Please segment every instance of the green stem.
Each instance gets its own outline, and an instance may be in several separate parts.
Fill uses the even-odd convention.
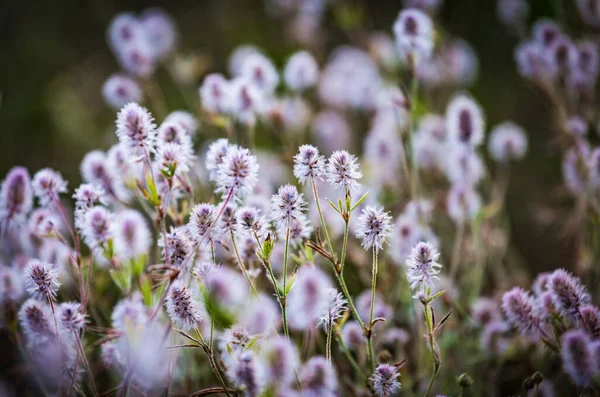
[[[244,276],[246,279],[251,289],[251,290],[255,296],[258,296],[258,293],[251,280],[249,274],[248,276],[247,270],[239,253],[238,247],[234,237],[233,230],[230,230],[230,235],[234,249],[237,260],[240,267]]]
[[[287,271],[288,263],[289,247],[290,229],[290,225],[291,221],[288,219],[286,230],[285,246],[284,257],[283,282],[283,298],[281,302],[282,309],[283,325],[285,333],[286,338],[289,339],[289,332],[287,322],[286,306],[287,290]]]
[[[320,204],[319,196],[317,188],[315,179],[311,178],[313,193],[316,204],[317,209],[320,219],[321,225],[325,235],[329,250],[333,256],[335,254],[328,231],[327,225],[326,225]],[[335,257],[334,260],[335,262]]]
[[[419,81],[414,70],[414,65],[413,70],[411,83],[410,104],[410,128],[408,132],[408,149],[410,150],[411,176],[411,189],[412,199],[415,200],[419,198],[419,177],[416,162],[416,157],[413,150],[413,136],[416,126],[416,116],[415,107],[418,94],[418,85]]]
[[[229,392],[225,382],[220,372],[216,362],[212,351],[205,341],[200,331],[196,325],[195,329],[199,337],[201,344],[201,346],[205,352],[209,360],[209,362],[212,371],[222,388],[224,389],[227,396],[231,396]]]
[[[378,270],[378,254],[377,249],[375,246],[373,249],[372,280],[371,283],[371,296],[370,311],[368,327],[367,340],[367,345],[369,362],[372,372],[375,368],[375,364],[372,340],[373,332],[373,321],[374,309],[376,286],[376,282]]]
[[[336,331],[335,335],[339,345],[342,351],[354,369],[356,373],[360,376],[362,380],[366,380],[366,376],[353,356],[345,343],[343,339],[338,331]]]
[[[332,328],[333,328],[331,323],[329,323],[327,327],[326,351],[326,358],[329,363],[331,363],[332,357],[331,349],[332,341]]]

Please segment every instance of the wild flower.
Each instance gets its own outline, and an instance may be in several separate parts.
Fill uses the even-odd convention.
[[[162,174],[171,178],[175,175],[181,175],[189,171],[189,168],[191,160],[190,156],[187,150],[182,145],[172,142],[163,144],[158,148],[155,161]]]
[[[127,76],[119,74],[114,74],[109,76],[103,85],[102,92],[104,99],[109,106],[115,109],[120,109],[128,103],[133,102],[140,103],[143,98],[143,93],[138,83],[134,80]]]
[[[326,306],[322,312],[318,314],[319,318],[319,322],[318,325],[326,330],[334,325],[337,320],[342,317],[343,313],[347,310],[347,300],[342,297],[344,296],[334,288],[328,288],[327,293],[329,298]]]
[[[317,81],[319,73],[318,66],[311,54],[305,51],[301,51],[292,55],[288,60],[285,66],[284,73],[285,82],[287,86],[296,91],[301,91],[313,86]]]
[[[346,151],[335,151],[330,157],[327,164],[327,179],[330,184],[337,189],[347,189],[351,191],[357,190],[360,185],[358,180],[362,178],[362,174],[359,170],[359,166],[357,162],[357,158]]]
[[[218,113],[222,114],[228,112],[231,98],[230,85],[223,75],[216,73],[206,75],[199,90],[199,93],[203,108],[210,113]]]
[[[55,301],[60,282],[58,280],[58,272],[54,265],[46,262],[35,259],[29,260],[29,262],[25,270],[25,287],[28,293],[34,298],[40,301]]]
[[[553,304],[560,312],[564,317],[571,318],[578,316],[580,308],[590,302],[590,297],[578,279],[563,269],[558,269],[551,274],[548,283],[548,288],[551,293]]]
[[[265,217],[260,215],[260,210],[256,208],[252,207],[243,207],[237,210],[238,223],[242,232],[247,234],[252,235],[256,234],[259,238],[265,237],[268,232],[268,223]]]
[[[327,361],[325,357],[319,356],[314,356],[305,363],[300,370],[299,374],[300,382],[303,388],[316,395],[323,396],[333,396],[337,389],[337,380],[335,371],[331,364]]]
[[[168,14],[163,10],[159,8],[150,8],[143,11],[140,17],[140,21],[146,33],[146,39],[152,51],[153,58],[158,59],[166,57],[173,52],[176,46],[178,37],[175,25]]]
[[[469,147],[474,148],[480,145],[484,138],[485,120],[480,106],[470,97],[463,95],[459,95],[454,97],[448,105],[446,112],[446,126],[449,138],[454,141],[465,145]]]
[[[51,336],[54,332],[54,327],[49,306],[35,299],[29,299],[23,303],[18,313],[19,321],[28,338],[42,338]]]
[[[330,301],[330,295],[329,290],[331,283],[325,274],[319,269],[306,266],[299,269],[296,276],[294,286],[287,297],[289,313],[293,313],[288,320],[291,329],[304,330],[316,326],[322,313],[327,312]]]
[[[325,160],[323,156],[319,154],[319,152],[317,148],[311,145],[302,145],[299,149],[299,153],[294,156],[294,176],[298,179],[301,184],[305,184],[309,180],[313,180],[322,179],[325,174]]]
[[[367,250],[371,248],[382,250],[384,244],[391,235],[393,228],[391,224],[391,217],[388,212],[384,211],[383,207],[366,206],[362,211],[360,216],[358,219],[358,225],[356,234],[357,238],[362,239],[362,247]]]
[[[277,70],[271,61],[263,55],[258,53],[248,55],[244,60],[241,69],[241,76],[253,85],[260,91],[268,94],[273,92],[279,83],[279,76]]]
[[[13,167],[7,174],[0,187],[0,228],[4,228],[9,222],[14,221],[21,222],[33,207],[33,195],[29,173],[24,167]]]
[[[178,110],[170,113],[165,119],[163,123],[167,125],[174,124],[180,126],[186,134],[186,135],[190,137],[194,137],[198,130],[198,122],[195,117],[190,113],[186,111],[182,110]]]
[[[59,305],[57,311],[57,317],[60,327],[64,330],[71,332],[79,333],[84,329],[86,322],[86,317],[85,313],[83,313],[81,304],[78,302],[64,302]]]
[[[326,153],[331,153],[336,150],[348,148],[349,146],[351,132],[350,127],[345,119],[337,112],[329,110],[321,112],[314,117],[311,130],[313,136],[315,140]]]
[[[257,177],[259,168],[256,157],[250,153],[249,149],[238,147],[228,149],[227,154],[222,158],[222,164],[217,168],[216,183],[216,192],[221,194],[226,199],[230,194],[234,197],[240,197],[250,192],[258,181]]]
[[[420,10],[414,9],[407,9],[401,11],[393,27],[397,47],[402,57],[409,63],[416,62],[420,63],[429,58],[433,50],[433,41],[434,31],[432,22],[429,16]]]
[[[520,287],[515,287],[504,294],[502,298],[502,310],[510,324],[521,332],[527,335],[535,335],[538,331],[539,319],[536,315],[533,301],[530,295]]]
[[[208,149],[206,156],[206,164],[205,164],[207,171],[209,171],[211,180],[215,181],[217,177],[217,173],[223,163],[224,159],[230,150],[234,148],[235,146],[229,144],[229,142],[227,139],[221,138],[211,144]]]
[[[428,242],[419,242],[414,246],[410,255],[406,262],[407,270],[407,277],[412,290],[420,286],[422,290],[429,288],[433,288],[434,281],[438,278],[442,265],[437,262],[440,255],[438,251]]]
[[[189,290],[182,283],[174,283],[169,289],[165,303],[166,310],[171,320],[175,325],[177,327],[184,331],[192,329],[201,321],[201,316],[200,311]]]
[[[250,126],[254,125],[256,121],[256,115],[261,113],[264,110],[265,104],[264,92],[260,91],[251,81],[243,77],[238,77],[230,82],[230,97],[228,110],[235,119],[244,124]]]
[[[508,121],[500,124],[495,127],[490,134],[488,149],[493,159],[500,162],[506,162],[510,160],[519,160],[526,154],[528,143],[527,138],[523,129],[512,122]]]
[[[376,368],[370,379],[374,390],[377,396],[386,397],[390,396],[400,390],[400,382],[397,380],[400,375],[396,367],[388,364],[379,364]]]
[[[561,357],[563,361],[563,367],[565,371],[571,378],[574,383],[579,386],[585,388],[590,386],[592,382],[594,367],[592,353],[589,348],[591,341],[588,335],[583,330],[573,330],[565,332],[561,337]]]
[[[119,301],[114,307],[111,316],[111,327],[120,331],[125,331],[130,328],[135,328],[140,327],[147,323],[149,316],[149,309],[144,304],[141,294],[135,292],[131,297],[125,298]]]
[[[49,168],[45,168],[37,172],[34,176],[32,182],[32,186],[34,194],[38,199],[41,205],[44,206],[54,205],[58,202],[60,193],[67,193],[67,182],[62,178],[61,174]]]
[[[273,222],[278,225],[282,225],[286,227],[291,224],[292,221],[301,217],[306,208],[306,203],[303,198],[303,194],[299,193],[296,187],[290,184],[279,187],[277,194],[272,195],[271,200],[271,213],[270,215]]]
[[[111,238],[112,228],[112,214],[105,207],[99,206],[94,206],[86,212],[83,215],[79,223],[82,237],[86,244],[91,248],[95,248],[103,245]]]
[[[264,389],[265,383],[264,370],[261,363],[251,351],[245,351],[235,358],[232,365],[227,372],[230,378],[235,386],[243,389],[246,397],[256,397],[260,396]]]
[[[300,363],[298,351],[294,343],[281,336],[277,336],[267,340],[261,352],[265,365],[266,370],[265,373],[268,379],[268,383],[276,384],[280,387],[290,386],[295,380],[295,373]]]
[[[191,211],[188,225],[188,229],[191,235],[192,240],[198,245],[204,243],[204,244],[213,243],[219,239],[222,231],[217,223],[217,209],[212,204],[202,203],[195,206]]]
[[[471,185],[457,184],[452,186],[446,198],[446,205],[448,214],[453,221],[458,224],[463,223],[474,218],[481,209],[481,199],[479,195]]]
[[[140,160],[154,150],[156,135],[156,127],[153,116],[147,110],[136,103],[132,102],[125,105],[119,112],[117,116],[116,127],[116,133],[119,140],[127,149],[129,155],[134,160]]]
[[[152,242],[151,234],[146,221],[142,215],[137,211],[133,210],[125,210],[114,215],[110,228],[110,232],[113,239],[115,255],[120,259],[125,261],[138,259],[141,256],[147,254]]]
[[[6,266],[0,266],[0,304],[7,304],[19,302],[21,301],[25,292],[22,273],[17,268]]]
[[[156,141],[157,148],[159,149],[163,146],[169,143],[177,144],[181,148],[180,150],[184,151],[187,156],[192,157],[193,153],[192,137],[185,127],[181,123],[172,121],[165,121],[158,127]]]
[[[365,338],[364,331],[358,322],[354,321],[349,321],[344,324],[341,331],[342,333],[342,338],[345,344],[351,349],[356,349],[365,344]]]
[[[187,260],[189,256],[193,254],[193,244],[184,226],[179,227],[171,227],[169,231],[164,235],[161,233],[157,243],[160,248],[161,246],[161,254],[164,261],[174,266],[179,267]]]
[[[281,324],[281,314],[279,306],[271,296],[260,294],[259,297],[251,300],[247,303],[239,317],[239,324],[251,334],[254,335],[272,335],[274,330],[278,328]]]

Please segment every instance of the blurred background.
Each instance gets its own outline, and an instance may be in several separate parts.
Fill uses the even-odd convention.
[[[204,74],[214,71],[226,72],[227,56],[237,45],[250,43],[262,48],[280,67],[291,53],[300,47],[287,37],[285,20],[276,18],[267,11],[264,0],[137,1],[133,0],[107,1],[56,0],[51,2],[4,2],[0,7],[0,175],[4,175],[14,165],[24,165],[32,172],[46,166],[60,170],[73,188],[80,183],[79,163],[85,153],[94,148],[107,149],[114,140],[115,111],[104,104],[101,94],[102,83],[111,74],[120,70],[106,42],[106,29],[115,14],[125,11],[139,12],[148,7],[161,7],[171,15],[180,32],[179,53],[183,55],[179,67],[192,72],[183,86],[174,82],[171,74],[159,69],[157,80],[172,109],[198,107],[197,89]],[[465,39],[472,45],[479,58],[479,78],[470,90],[485,110],[489,127],[510,118],[526,128],[530,141],[530,151],[526,159],[513,167],[507,202],[515,248],[529,268],[535,272],[568,265],[577,234],[566,231],[566,226],[545,210],[549,202],[563,202],[560,190],[560,153],[552,144],[550,103],[542,93],[518,76],[513,58],[513,51],[519,40],[497,20],[495,1],[467,0],[446,0],[439,15],[439,22],[447,34]],[[341,44],[356,41],[356,37],[340,28],[340,17],[349,13],[357,18],[365,31],[381,30],[389,33],[402,3],[398,0],[336,1],[325,15],[323,34],[319,41],[322,52],[318,62],[323,65],[327,51]],[[543,16],[553,16],[548,0],[531,3],[529,23]],[[571,4],[565,4],[565,16],[569,18]]]

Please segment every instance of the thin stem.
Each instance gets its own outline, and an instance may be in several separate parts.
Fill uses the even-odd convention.
[[[410,129],[408,132],[408,148],[411,153],[410,157],[412,177],[411,178],[411,192],[413,200],[416,200],[419,196],[419,178],[415,154],[413,150],[413,135],[416,124],[416,116],[415,107],[418,94],[418,85],[419,81],[416,75],[415,65],[412,65],[412,75],[410,99]]]
[[[434,369],[434,371],[431,378],[430,379],[427,390],[424,396],[424,397],[428,397],[430,392],[431,392],[435,379],[439,371],[439,367],[435,366]],[[462,394],[462,388],[461,390],[461,396]]]
[[[378,270],[378,251],[376,247],[374,247],[373,250],[372,278],[371,285],[371,296],[370,311],[368,327],[367,338],[367,345],[369,362],[372,372],[375,368],[374,357],[372,339],[373,331],[372,333],[374,309],[376,286],[376,282]]]
[[[213,353],[209,346],[206,343],[198,327],[196,325],[195,329],[199,337],[201,344],[201,346],[205,352],[209,360],[209,362],[212,371],[222,388],[224,389],[227,396],[230,396],[229,389],[228,389],[224,380],[220,373],[219,369],[214,358]]]
[[[88,374],[94,395],[94,396],[98,397],[98,392],[95,383],[93,374],[82,345],[80,336],[79,335],[75,333],[75,336],[77,347],[82,358],[82,361],[84,365],[85,369]]]
[[[233,230],[230,230],[230,235],[234,249],[237,260],[242,272],[248,283],[254,295],[258,296],[258,293],[251,280],[249,275],[248,275],[246,267],[239,253],[238,247],[234,237]]]
[[[326,358],[329,363],[331,363],[332,357],[331,347],[332,343],[332,327],[333,329],[331,322],[330,322],[327,327],[326,351]]]
[[[286,230],[285,246],[284,257],[283,282],[283,299],[281,303],[282,305],[282,311],[283,323],[285,334],[287,339],[289,339],[289,332],[287,324],[286,302],[287,294],[287,273],[289,248],[290,228],[290,224],[292,220],[288,219]]]
[[[424,310],[426,322],[428,330],[428,335],[430,347],[430,351],[434,367],[433,370],[432,376],[429,383],[428,388],[424,396],[427,397],[431,391],[433,384],[438,373],[440,368],[440,362],[438,354],[436,352],[435,343],[435,339],[433,327],[433,319],[431,315],[429,302],[424,305]]]
[[[321,226],[324,232],[330,253],[335,256],[335,254],[328,231],[327,225],[326,225],[320,204],[319,196],[316,184],[314,177],[311,177],[311,180],[314,198],[316,203],[317,210],[320,218]]]

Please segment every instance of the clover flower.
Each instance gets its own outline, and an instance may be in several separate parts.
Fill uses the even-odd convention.
[[[382,397],[388,397],[400,390],[401,385],[397,378],[400,376],[399,372],[395,366],[387,364],[381,364],[376,367],[370,379],[376,395]]]
[[[30,298],[23,304],[19,310],[18,315],[19,321],[23,329],[26,336],[31,339],[42,337],[46,337],[52,335],[54,331],[51,317],[50,308],[37,300]]]
[[[363,345],[364,345],[365,339],[364,330],[357,321],[347,321],[344,325],[341,331],[342,335],[342,339],[347,346],[351,349],[356,349]]]
[[[506,162],[510,160],[517,160],[522,158],[526,153],[528,144],[527,137],[523,129],[519,126],[509,121],[500,124],[493,129],[490,135],[488,146],[489,152],[494,160],[501,162]]]
[[[191,162],[189,151],[183,146],[177,143],[171,142],[160,145],[156,153],[155,163],[162,174],[171,178],[175,175],[182,175],[189,171],[189,166]]]
[[[190,292],[183,284],[176,282],[169,289],[165,304],[166,309],[170,319],[177,327],[184,331],[186,331],[194,328],[201,319],[200,311]]]
[[[13,167],[7,174],[0,187],[0,230],[4,227],[3,223],[7,223],[13,220],[18,221],[22,221],[31,210],[33,203],[33,199],[32,188],[29,173],[24,167]]]
[[[283,386],[290,386],[295,380],[295,372],[299,366],[300,361],[298,352],[294,343],[282,336],[276,336],[266,342],[264,348],[261,352],[265,365],[266,369],[265,373],[269,383],[276,384]]]
[[[528,335],[533,335],[537,334],[539,321],[535,311],[534,303],[530,295],[520,287],[515,287],[504,294],[502,298],[502,310],[510,324],[521,332]]]
[[[78,225],[81,231],[81,234],[84,241],[90,248],[96,248],[108,242],[112,235],[112,214],[105,207],[95,206],[88,210],[82,217]]]
[[[591,299],[589,295],[585,290],[578,279],[563,269],[558,269],[551,274],[548,283],[548,288],[552,295],[552,302],[562,315],[572,318],[578,315],[580,307],[590,303]]]
[[[284,78],[286,85],[295,91],[300,91],[312,87],[317,81],[319,72],[317,64],[311,54],[305,51],[301,51],[292,55],[288,60],[285,66],[284,73]]]
[[[433,288],[433,281],[439,278],[438,275],[442,266],[442,265],[437,262],[440,255],[438,251],[428,242],[420,242],[414,246],[410,255],[406,262],[407,270],[407,277],[411,287],[413,290],[420,285],[422,290],[429,288]]]
[[[153,116],[147,110],[136,103],[132,102],[125,105],[119,112],[117,116],[116,127],[116,134],[120,141],[127,149],[130,156],[135,160],[139,160],[153,151],[156,137],[156,127]]]
[[[257,358],[252,351],[245,351],[233,360],[233,365],[229,368],[227,372],[234,385],[239,388],[244,388],[246,397],[259,397],[264,389],[265,385],[265,381],[264,370],[261,363]]]
[[[433,41],[434,33],[433,24],[429,16],[420,10],[414,9],[407,9],[401,11],[393,26],[394,33],[397,47],[402,57],[409,62],[425,60],[430,57],[433,50]]]
[[[194,116],[190,113],[186,111],[181,110],[177,110],[170,113],[165,119],[163,124],[174,124],[180,126],[187,135],[187,136],[192,137],[196,135],[198,128],[198,122]]]
[[[48,168],[45,168],[35,173],[32,182],[33,191],[42,206],[46,206],[55,203],[59,200],[59,194],[67,192],[67,182],[62,177],[60,173]]]
[[[282,225],[286,227],[291,224],[292,221],[301,217],[306,208],[306,203],[303,198],[303,194],[300,194],[295,186],[289,184],[279,187],[277,194],[272,195],[271,200],[271,219],[278,225]]]
[[[217,113],[222,114],[228,112],[230,108],[231,92],[229,83],[224,76],[218,73],[212,73],[205,77],[199,91],[202,106],[208,113]]]
[[[258,53],[247,55],[243,62],[241,72],[241,76],[251,83],[262,92],[271,93],[275,90],[279,82],[279,76],[275,67],[271,61],[263,55]]]
[[[145,219],[138,211],[132,210],[125,210],[115,214],[111,225],[110,232],[113,239],[115,253],[118,258],[122,260],[133,260],[138,258],[142,255],[147,254],[152,242],[151,234]]]
[[[224,138],[221,138],[212,143],[209,147],[206,156],[206,161],[205,165],[208,172],[209,170],[209,180],[216,181],[218,171],[229,151],[236,147],[234,145],[230,145],[228,140]]]
[[[127,76],[119,74],[110,75],[102,86],[102,94],[106,103],[111,107],[116,110],[120,109],[128,103],[133,102],[140,103],[143,98],[143,91],[136,81]]]
[[[331,296],[329,290],[331,284],[328,278],[321,270],[305,266],[298,269],[294,286],[287,297],[288,310],[291,315],[288,319],[290,328],[298,330],[305,330],[315,326],[323,313],[328,311]]]
[[[218,240],[222,233],[222,231],[217,224],[217,211],[213,204],[201,203],[194,207],[191,212],[188,225],[188,230],[190,231],[192,239],[196,244],[207,243],[213,243]]]
[[[193,244],[185,227],[181,226],[182,227],[171,227],[170,231],[165,234],[167,235],[161,235],[158,240],[158,246],[161,247],[161,251],[162,257],[165,262],[177,267],[180,267],[193,252]]]
[[[242,232],[252,235],[255,234],[260,238],[265,237],[268,232],[268,223],[265,217],[260,215],[260,210],[256,208],[252,207],[241,207],[237,212],[238,219],[238,223]]]
[[[138,293],[134,293],[131,297],[121,299],[113,308],[111,316],[111,326],[116,330],[125,332],[130,327],[135,327],[142,326],[147,323],[148,317],[149,319],[148,309],[144,304],[142,296]]]
[[[332,153],[328,161],[327,168],[327,180],[335,189],[347,189],[351,191],[357,190],[360,185],[358,181],[362,177],[362,173],[359,170],[359,166],[357,162],[357,158],[346,151],[337,151]]]
[[[565,371],[571,378],[576,385],[585,388],[591,386],[595,368],[594,359],[589,348],[591,341],[588,335],[583,330],[572,330],[564,333],[561,337],[561,357],[563,361],[563,367]]]
[[[319,316],[318,325],[323,328],[327,332],[328,328],[333,326],[338,319],[342,317],[343,313],[347,310],[347,301],[342,294],[338,292],[335,288],[328,288],[327,292],[328,296],[328,301],[326,306],[322,312],[317,316]]]
[[[150,46],[153,58],[158,59],[164,58],[173,52],[177,43],[178,35],[174,24],[170,16],[163,10],[159,8],[149,8],[142,13],[139,19],[146,33],[146,40]]]
[[[453,221],[458,224],[463,223],[474,218],[481,209],[481,198],[475,189],[471,186],[467,184],[456,184],[449,190],[446,200],[446,205],[448,214]]]
[[[177,122],[171,121],[164,121],[159,127],[157,131],[157,137],[156,139],[158,148],[169,143],[174,143],[180,146],[181,150],[185,151],[187,155],[191,157],[193,154],[193,145],[191,136],[183,125]]]
[[[60,285],[58,278],[58,271],[54,265],[46,262],[35,259],[31,259],[25,269],[25,288],[32,297],[40,301],[51,301],[55,300],[58,289]]]
[[[384,211],[383,207],[379,208],[367,205],[363,210],[358,220],[358,223],[356,237],[362,240],[362,247],[366,250],[373,248],[379,250],[383,249],[383,245],[391,235],[393,230],[391,223],[391,217],[388,212]]]
[[[65,330],[71,332],[79,333],[85,326],[86,321],[86,317],[82,310],[82,305],[78,302],[64,302],[59,305],[57,309],[57,317],[60,327]]]
[[[307,361],[300,370],[299,375],[300,382],[304,390],[315,394],[313,395],[326,396],[333,395],[337,390],[337,379],[335,371],[332,365],[328,362],[326,358],[321,356],[314,356]]]
[[[247,148],[235,147],[228,150],[217,170],[216,183],[216,192],[222,194],[224,198],[231,194],[234,197],[239,197],[251,191],[257,182],[257,178],[259,167],[256,158]]]
[[[302,145],[299,149],[299,153],[294,156],[294,169],[293,167],[294,176],[298,179],[301,184],[305,184],[310,179],[322,179],[325,174],[325,160],[323,156],[319,154],[319,152],[317,148],[311,145]]]
[[[472,98],[464,95],[459,95],[454,97],[448,105],[446,112],[446,126],[450,139],[456,142],[462,143],[469,147],[474,148],[478,146],[482,143],[484,136],[485,122],[481,108]]]

